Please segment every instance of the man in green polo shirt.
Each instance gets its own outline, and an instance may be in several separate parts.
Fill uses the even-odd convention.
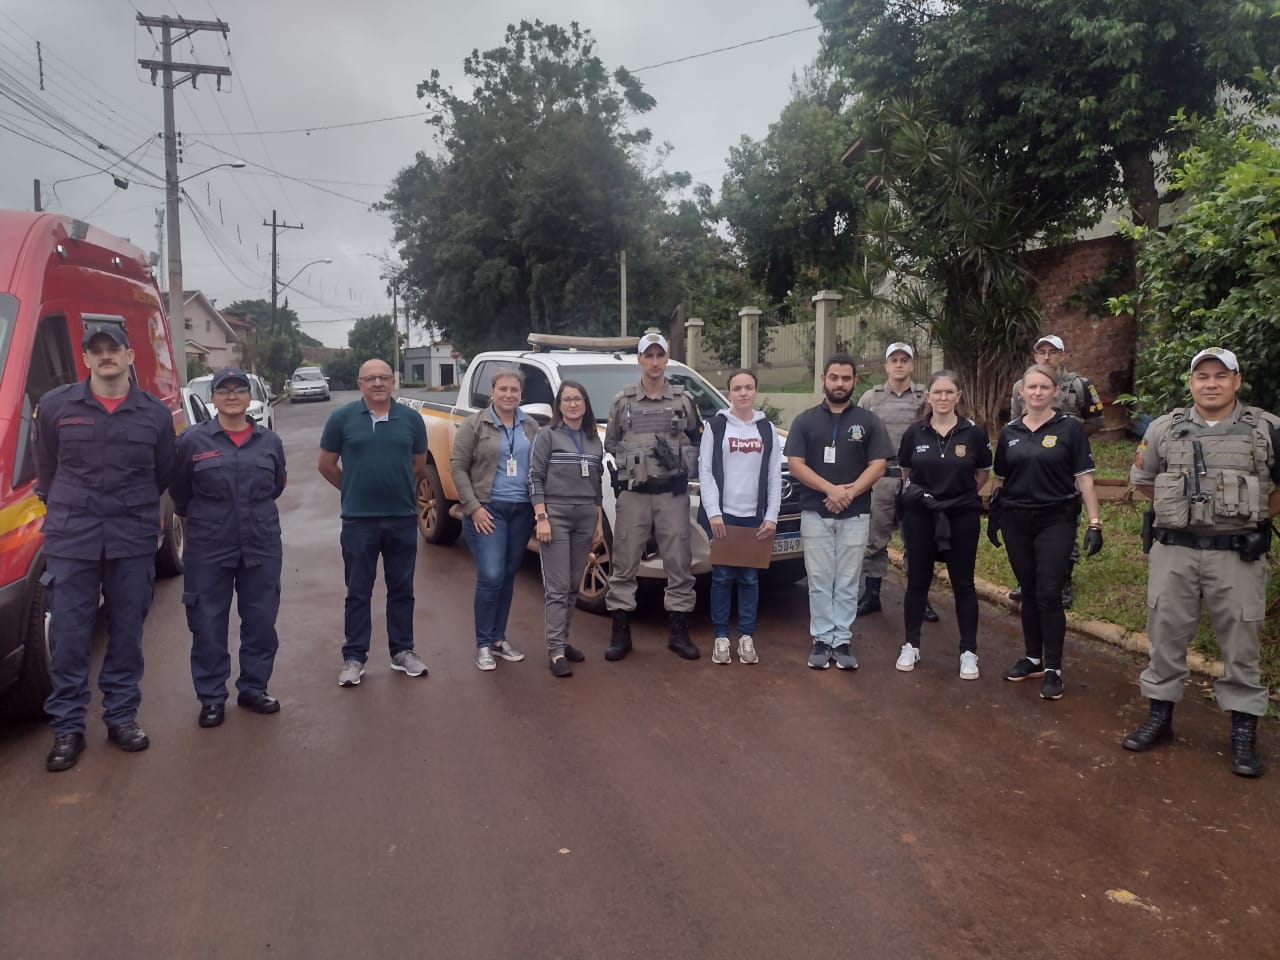
[[[395,401],[392,395],[393,374],[389,365],[377,359],[364,362],[357,375],[362,398],[339,408],[330,415],[322,434],[318,470],[341,494],[341,542],[347,590],[345,603],[343,661],[338,685],[348,687],[360,684],[369,652],[371,631],[371,598],[379,554],[382,558],[387,595],[386,618],[392,668],[413,677],[426,675],[428,669],[415,652],[413,639],[414,579],[417,550],[416,479],[424,476],[427,447],[426,429],[420,413]]]

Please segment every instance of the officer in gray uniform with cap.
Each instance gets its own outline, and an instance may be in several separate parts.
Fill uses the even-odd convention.
[[[1033,363],[1044,365],[1057,372],[1060,388],[1053,408],[1082,423],[1088,436],[1092,434],[1101,426],[1104,408],[1095,386],[1089,379],[1068,369],[1069,358],[1063,339],[1051,333],[1041,337],[1033,346]],[[1026,411],[1022,398],[1022,379],[1014,384],[1012,395],[1010,421],[1018,420]],[[1063,608],[1071,608],[1073,601],[1073,588],[1069,573],[1063,592]],[[1072,546],[1071,563],[1073,567],[1080,560],[1079,542]],[[1009,594],[1010,600],[1022,601],[1022,592],[1020,584]]]
[[[662,335],[651,331],[640,338],[636,351],[641,371],[641,382],[627,386],[613,399],[603,445],[616,462],[616,506],[611,569],[606,604],[612,618],[611,640],[604,656],[610,661],[622,660],[632,649],[629,618],[635,608],[638,570],[651,532],[655,535],[667,578],[664,604],[670,618],[669,649],[690,661],[701,656],[688,634],[688,616],[695,604],[691,551],[692,530],[688,478],[696,476],[701,424],[693,398],[681,387],[667,382],[668,342]]]
[[[902,487],[902,474],[895,455],[908,426],[919,419],[925,398],[925,388],[913,381],[915,351],[907,342],[893,342],[886,348],[884,365],[887,381],[866,391],[859,400],[859,406],[876,414],[886,427],[895,456],[889,460],[884,476],[873,487],[871,502],[870,525],[863,566],[864,584],[857,608],[858,617],[881,611],[880,586],[888,567],[887,547],[896,523],[896,498]],[[924,620],[936,623],[938,617],[926,600]]]
[[[1148,621],[1151,660],[1141,676],[1141,691],[1150,701],[1150,714],[1141,726],[1122,741],[1125,749],[1141,752],[1173,738],[1172,715],[1175,703],[1182,699],[1187,676],[1186,651],[1198,628],[1203,601],[1222,654],[1225,676],[1215,682],[1215,702],[1232,716],[1231,770],[1240,776],[1259,777],[1264,769],[1256,750],[1257,719],[1268,711],[1268,689],[1260,681],[1259,627],[1265,612],[1272,516],[1280,512],[1280,467],[1275,450],[1280,439],[1280,418],[1236,401],[1242,378],[1233,352],[1213,346],[1194,355],[1188,377],[1193,406],[1177,409],[1152,422],[1137,450],[1130,480],[1138,492],[1154,501],[1144,520],[1144,548],[1149,550]]]

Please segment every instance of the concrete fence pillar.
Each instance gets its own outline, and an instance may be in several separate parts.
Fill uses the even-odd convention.
[[[759,329],[762,312],[757,306],[745,306],[740,309],[739,313],[741,328],[741,353],[740,362],[742,367],[754,371],[758,366],[759,343]]]
[[[701,366],[703,360],[701,339],[704,323],[701,318],[692,317],[684,322],[685,338],[686,365],[696,370]]]
[[[821,394],[823,387],[823,366],[826,359],[836,351],[837,337],[836,321],[838,306],[843,296],[833,290],[821,290],[811,298],[815,308],[815,322],[814,335],[815,341],[814,364],[814,392]]]

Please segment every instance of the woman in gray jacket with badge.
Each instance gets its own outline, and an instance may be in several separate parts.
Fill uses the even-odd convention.
[[[490,405],[466,418],[456,431],[451,450],[451,473],[465,516],[462,531],[472,553],[477,575],[474,603],[476,666],[487,672],[496,668],[495,656],[513,663],[525,657],[507,641],[505,633],[514,590],[514,578],[526,551],[533,524],[533,513],[529,498],[528,478],[532,443],[538,429],[536,422],[519,408],[524,380],[517,370],[503,369],[493,374]]]
[[[535,533],[539,541],[545,594],[546,637],[551,671],[556,678],[572,676],[571,662],[581,662],[585,656],[568,642],[569,623],[589,551],[603,540],[602,487],[603,448],[588,395],[580,383],[566,379],[557,390],[551,423],[539,432],[534,442],[529,473],[530,497],[536,517]]]

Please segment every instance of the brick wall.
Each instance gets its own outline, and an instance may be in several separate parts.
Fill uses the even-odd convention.
[[[1121,425],[1128,419],[1125,410],[1110,406],[1117,393],[1132,392],[1137,331],[1136,324],[1130,316],[1117,317],[1090,313],[1087,308],[1064,303],[1079,287],[1081,283],[1106,273],[1116,259],[1132,259],[1131,242],[1124,237],[1111,236],[1067,244],[1037,251],[1030,256],[1030,265],[1038,279],[1037,298],[1045,319],[1044,333],[1054,333],[1062,338],[1070,355],[1070,367],[1093,381],[1107,407],[1107,425]]]

